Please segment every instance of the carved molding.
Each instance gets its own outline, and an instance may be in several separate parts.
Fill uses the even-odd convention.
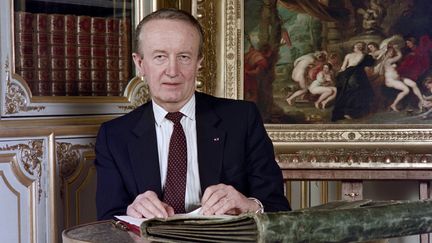
[[[145,103],[151,99],[149,88],[146,81],[143,78],[135,77],[128,85],[125,91],[125,93],[128,99],[131,103],[132,104],[124,106],[119,106],[117,107],[125,111],[129,111],[134,109]]]
[[[352,149],[343,148],[329,149],[310,149],[300,150],[293,153],[283,154],[276,155],[278,163],[284,168],[334,168],[351,168],[355,167],[370,168],[382,167],[387,168],[417,168],[432,167],[432,154],[413,153],[402,149],[383,149],[379,148],[375,149],[360,149],[356,148]]]
[[[91,143],[84,145],[78,144],[74,144],[62,142],[56,142],[56,155],[58,163],[59,168],[60,180],[60,197],[63,198],[63,194],[64,181],[73,174],[75,170],[79,167],[80,162],[82,161],[83,157],[84,150],[94,149],[95,145]]]
[[[66,178],[72,175],[77,168],[79,164],[83,157],[82,155],[84,150],[94,149],[94,144],[90,143],[86,145],[66,143],[64,142],[56,142],[56,154],[58,163],[60,170],[60,178]]]
[[[27,112],[30,111],[36,111],[38,112],[46,108],[43,106],[28,106],[29,101],[29,97],[27,91],[26,93],[21,84],[15,80],[11,80],[9,65],[9,58],[6,58],[5,65],[6,88],[5,99],[5,114],[15,114],[21,111]]]
[[[217,26],[215,5],[215,1],[211,0],[201,0],[197,2],[197,18],[203,28],[204,32],[204,54],[203,52],[204,59],[202,63],[202,67],[198,75],[197,80],[197,88],[201,91],[210,94],[214,94],[215,90],[216,82],[216,72],[217,68],[216,55],[216,35],[213,33],[217,33]]]
[[[41,196],[43,191],[41,186],[42,166],[43,154],[44,156],[43,147],[43,140],[30,140],[28,144],[6,145],[4,147],[0,147],[0,151],[19,151],[18,162],[20,163],[27,173],[35,177],[37,182],[38,202],[40,202]]]
[[[225,31],[224,35],[225,43],[225,51],[224,56],[225,66],[223,71],[225,74],[224,80],[225,92],[224,97],[228,98],[237,99],[242,99],[243,97],[241,78],[240,80],[242,69],[241,60],[241,56],[242,51],[241,49],[242,45],[241,44],[242,30],[239,24],[241,20],[241,6],[238,0],[227,0],[225,6]]]
[[[325,131],[325,129],[320,131],[312,130],[295,130],[289,131],[279,130],[273,130],[268,128],[268,133],[273,142],[393,142],[422,141],[420,142],[432,141],[432,130],[428,129],[417,129],[389,130],[384,129],[380,130],[376,129],[350,130],[343,130]]]

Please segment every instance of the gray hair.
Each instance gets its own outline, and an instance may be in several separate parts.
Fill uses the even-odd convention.
[[[140,41],[139,37],[143,27],[146,23],[152,20],[161,20],[165,19],[170,20],[175,20],[182,21],[188,23],[192,26],[198,31],[200,39],[198,56],[200,59],[203,55],[203,51],[204,33],[202,28],[200,24],[195,17],[194,17],[189,13],[185,11],[173,8],[164,8],[156,11],[146,16],[141,20],[136,29],[134,41],[135,41],[135,52],[139,54],[140,48]]]

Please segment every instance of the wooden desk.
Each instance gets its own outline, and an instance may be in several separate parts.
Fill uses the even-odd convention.
[[[143,239],[133,233],[124,231],[117,228],[109,221],[99,221],[94,223],[85,224],[77,226],[64,230],[62,234],[62,238],[64,243],[104,242],[105,243],[116,243],[120,242],[125,243],[147,243],[151,242]]]

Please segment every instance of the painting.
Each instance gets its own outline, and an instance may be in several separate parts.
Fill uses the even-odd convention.
[[[241,40],[243,64],[243,78],[242,89],[243,99],[256,102],[266,124],[431,124],[432,118],[432,2],[428,0],[293,0],[243,0],[243,31]]]
[[[430,57],[429,39],[431,35],[432,2],[425,0],[381,0],[375,1],[333,0],[240,0],[214,1],[197,1],[197,13],[207,35],[216,40],[207,41],[205,59],[213,63],[212,68],[201,71],[214,73],[214,77],[200,80],[215,96],[254,101],[261,112],[267,132],[273,142],[277,161],[283,169],[309,169],[313,168],[348,169],[419,169],[432,166],[432,120],[429,115],[429,79],[430,59],[424,58],[426,70],[407,84],[408,90],[393,110],[391,106],[400,91],[385,85],[385,75],[379,72],[383,65],[377,65],[389,53],[388,49],[397,49],[392,55],[400,52],[401,59],[387,66],[397,68],[408,57]],[[355,69],[361,74],[353,75],[357,79],[340,78],[341,82],[352,86],[357,94],[356,84],[363,93],[352,96],[368,105],[367,109],[353,107],[356,114],[348,113],[352,117],[346,118],[343,113],[340,119],[332,120],[333,111],[337,100],[337,80],[346,55],[354,53],[354,45],[361,42],[361,51],[359,60],[351,60],[345,69],[348,70],[354,61],[360,62],[365,57],[364,63]],[[324,87],[336,87],[336,95],[325,102],[317,102],[320,96],[308,90],[287,102],[288,98],[301,89],[300,83],[293,80],[293,71],[297,60],[302,60],[312,58],[312,63],[305,66],[302,77],[306,77],[309,86],[324,69],[325,64],[330,64],[332,73],[330,80],[335,83]],[[366,20],[363,15],[374,3],[384,7],[373,20]],[[411,37],[416,44],[417,54],[407,45]],[[413,88],[416,84],[422,98],[416,95]],[[372,53],[372,45],[377,46],[376,52]],[[309,74],[314,74],[316,78],[310,78]],[[349,91],[345,97],[351,98]]]

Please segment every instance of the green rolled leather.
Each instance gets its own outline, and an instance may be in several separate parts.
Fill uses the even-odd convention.
[[[221,217],[176,217],[164,219],[154,219],[145,221],[140,227],[144,238],[161,242],[288,242],[292,243],[301,242],[355,242],[388,238],[432,232],[432,200],[416,201],[379,201],[363,200],[351,202],[338,201],[310,208],[288,212],[268,213]]]

